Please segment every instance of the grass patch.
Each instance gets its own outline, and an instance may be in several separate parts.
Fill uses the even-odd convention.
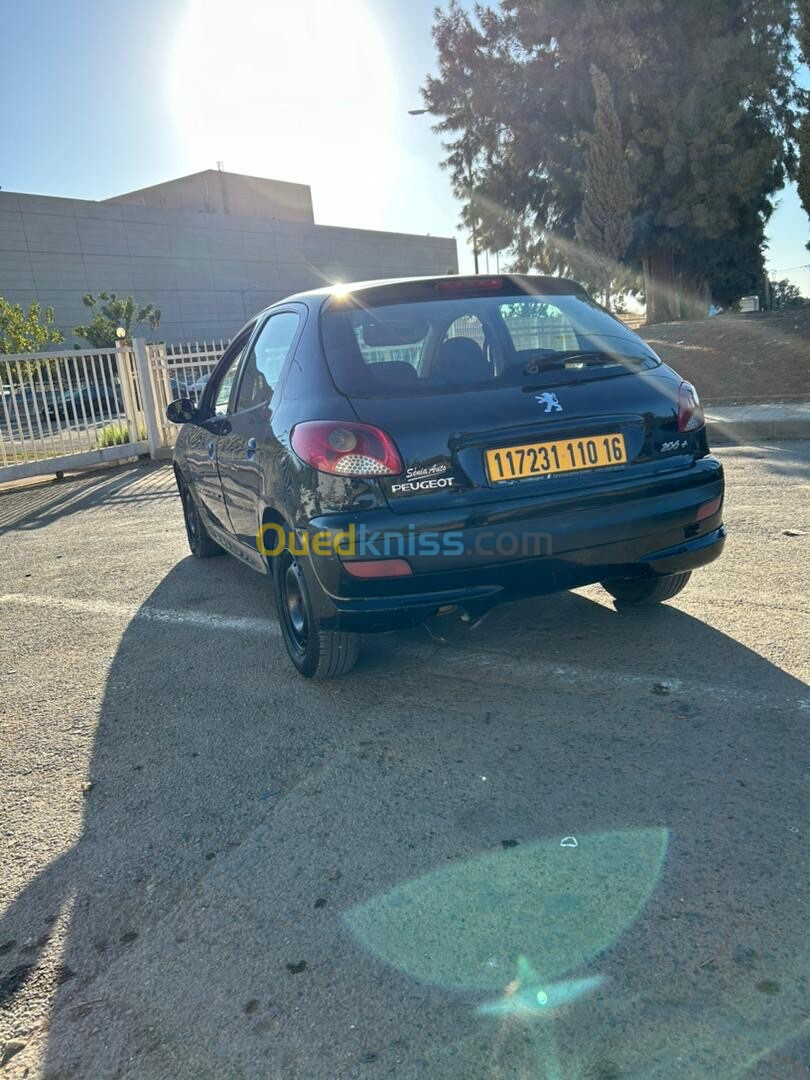
[[[107,425],[97,433],[97,447],[101,449],[113,446],[122,445],[126,444],[132,441],[130,437],[129,428],[127,424],[115,423]],[[139,432],[139,440],[143,441],[146,437],[145,429],[141,428]]]

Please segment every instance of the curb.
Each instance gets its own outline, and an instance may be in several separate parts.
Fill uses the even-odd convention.
[[[707,415],[706,421],[708,436],[711,443],[716,445],[741,444],[752,441],[763,440],[795,440],[810,439],[810,421],[803,419],[746,420],[734,421],[721,420]]]

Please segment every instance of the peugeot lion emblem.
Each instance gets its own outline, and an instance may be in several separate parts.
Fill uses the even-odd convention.
[[[545,413],[549,413],[553,411],[563,411],[555,393],[551,392],[545,392],[534,397],[538,404],[545,404]]]

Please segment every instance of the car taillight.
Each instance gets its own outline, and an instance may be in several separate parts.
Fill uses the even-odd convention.
[[[391,437],[380,429],[370,425],[353,422],[335,421],[309,421],[296,424],[291,433],[291,445],[296,454],[306,463],[321,472],[348,477],[368,477],[397,475],[403,471],[403,465],[397,449]]]
[[[689,432],[697,430],[703,426],[705,422],[704,413],[695,387],[687,381],[682,381],[679,389],[678,408],[678,429],[682,432]]]

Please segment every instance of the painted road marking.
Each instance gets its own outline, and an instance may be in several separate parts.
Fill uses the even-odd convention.
[[[149,621],[185,625],[214,630],[231,630],[243,632],[277,635],[281,632],[274,619],[265,619],[231,616],[177,609],[158,608],[147,604],[141,606],[95,599],[76,599],[28,594],[0,594],[0,604],[23,607],[27,606],[78,614],[106,615],[127,619],[143,619]]]
[[[622,688],[648,692],[657,678],[654,674],[583,667],[533,658],[530,664],[493,650],[466,649],[447,643],[441,649],[402,639],[397,644],[397,651],[420,660],[427,666],[439,660],[445,677],[468,682],[536,684],[546,685],[550,680],[564,686],[603,690]],[[265,619],[154,607],[147,604],[140,606],[97,599],[68,598],[16,593],[0,595],[0,605],[37,608],[79,614],[106,615],[128,620],[136,619],[213,630],[224,630],[279,636],[281,630],[274,618]],[[686,679],[667,678],[673,695],[689,695],[697,700],[701,695],[748,704],[774,702],[789,703],[802,710],[810,710],[810,697],[712,684]],[[448,652],[470,662],[465,670],[461,662],[448,671],[446,660]],[[785,672],[785,678],[799,679]]]

